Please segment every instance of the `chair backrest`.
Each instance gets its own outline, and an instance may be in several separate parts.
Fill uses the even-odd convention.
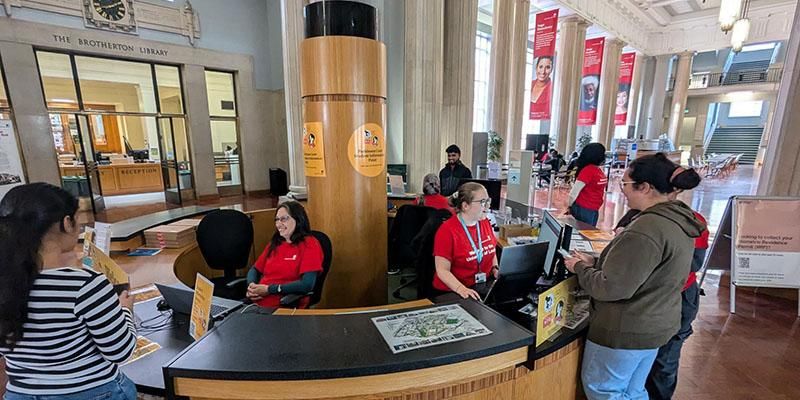
[[[453,215],[448,210],[435,210],[425,223],[413,240],[412,245],[414,250],[418,287],[418,298],[427,298],[432,294],[433,288],[432,283],[435,272],[435,263],[433,253],[434,241],[436,233],[441,225]]]
[[[435,210],[431,207],[415,205],[403,205],[398,210],[389,233],[388,254],[389,266],[398,268],[405,267],[410,267],[414,265],[414,252],[412,246],[412,241]]]
[[[214,211],[204,216],[197,228],[197,238],[198,246],[203,257],[210,268],[217,270],[224,270],[226,279],[235,277],[236,270],[247,267],[252,248],[254,234],[252,222],[249,217],[240,211],[229,209],[223,209]]]
[[[332,244],[330,238],[325,233],[318,231],[312,231],[311,234],[319,242],[323,252],[323,262],[322,266],[323,270],[318,276],[315,283],[313,292],[310,298],[309,306],[317,304],[321,298],[325,280],[330,270],[332,259]]]

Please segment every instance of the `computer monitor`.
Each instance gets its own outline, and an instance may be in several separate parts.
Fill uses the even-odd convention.
[[[404,182],[408,182],[407,178],[408,174],[408,164],[387,164],[387,175],[397,175],[401,176]]]
[[[490,208],[493,210],[500,210],[501,190],[502,182],[499,180],[477,179],[467,178],[462,178],[459,183],[459,187],[465,183],[470,182],[474,182],[483,185],[486,189],[489,196],[492,199]]]
[[[548,279],[553,276],[554,268],[557,260],[555,255],[558,249],[561,245],[561,240],[563,236],[563,228],[560,222],[548,212],[544,210],[537,243],[541,243],[545,242],[551,244],[549,245],[544,265],[544,271],[543,276]]]
[[[504,248],[500,259],[499,266],[500,275],[506,278],[510,278],[516,276],[533,276],[537,278],[543,272],[550,243],[544,242],[519,245],[509,246]]]

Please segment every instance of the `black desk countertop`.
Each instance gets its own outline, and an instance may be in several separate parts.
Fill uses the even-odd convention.
[[[393,354],[371,321],[373,317],[413,310],[397,310],[359,314],[284,316],[237,313],[229,316],[221,326],[216,327],[165,367],[165,373],[170,377],[240,380],[296,380],[341,378],[384,374],[446,365],[481,358],[533,345],[532,334],[484,305],[473,301],[460,299],[443,304],[458,304],[492,331],[490,335],[399,353]]]
[[[148,229],[158,226],[194,216],[205,214],[219,209],[215,207],[191,206],[178,208],[154,213],[132,218],[112,224],[112,241],[125,241],[130,239]]]

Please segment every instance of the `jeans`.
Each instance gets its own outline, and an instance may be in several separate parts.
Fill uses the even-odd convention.
[[[698,312],[699,298],[699,289],[696,283],[682,292],[682,304],[681,327],[677,334],[672,337],[667,344],[659,348],[657,356],[650,372],[645,386],[652,400],[671,399],[675,391],[677,383],[679,360],[683,343],[693,332],[691,324]]]
[[[645,381],[659,349],[632,350],[624,349],[613,349],[599,345],[587,340],[584,352],[581,375],[584,390],[588,400],[611,400],[648,399],[648,394],[645,388]]]
[[[120,371],[115,379],[108,383],[76,393],[61,395],[34,395],[20,394],[8,391],[4,395],[4,400],[136,400],[137,396],[137,392],[135,384],[126,376]]]
[[[592,210],[585,208],[573,203],[569,208],[570,214],[577,220],[591,225],[595,227],[599,218],[599,210]]]

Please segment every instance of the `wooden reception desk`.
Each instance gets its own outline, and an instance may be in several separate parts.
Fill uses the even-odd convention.
[[[101,165],[98,167],[100,175],[100,182],[103,194],[107,196],[155,192],[159,192],[164,190],[162,171],[160,164],[154,163],[137,163],[135,164],[121,164]],[[83,166],[60,166],[61,176],[85,176],[85,171]]]

